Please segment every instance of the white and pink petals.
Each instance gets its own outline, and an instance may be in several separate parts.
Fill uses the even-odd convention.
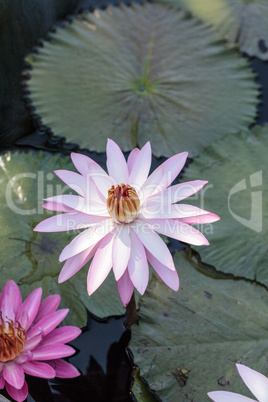
[[[41,204],[41,208],[42,207],[45,209],[57,212],[73,212],[75,211],[71,208],[64,205],[60,203],[49,201],[47,203],[43,204]]]
[[[28,394],[28,387],[26,381],[25,381],[21,389],[17,389],[6,382],[5,385],[6,389],[8,393],[12,398],[18,402],[23,402],[26,398]]]
[[[130,153],[127,160],[127,168],[128,166],[129,176],[131,172],[134,165],[135,161],[137,157],[140,152],[140,150],[138,148],[134,148]]]
[[[60,295],[56,294],[54,295],[50,295],[44,299],[41,303],[37,314],[34,320],[34,323],[36,323],[40,320],[42,319],[46,316],[54,312],[55,312],[59,305],[60,301]]]
[[[155,170],[146,180],[142,186],[140,190],[138,190],[138,194],[140,199],[141,206],[146,202],[153,193],[158,192],[161,190],[160,185],[164,172],[164,168],[160,167],[160,168]]]
[[[84,176],[85,176],[88,174],[90,166],[93,162],[95,164],[96,162],[94,161],[89,157],[85,155],[77,153],[71,153],[71,157],[72,161],[78,172]]]
[[[17,285],[13,280],[9,280],[5,285],[2,291],[0,298],[0,310],[2,313],[3,320],[4,318],[5,320],[7,316],[9,320],[15,321],[22,304],[21,294],[19,289]]]
[[[149,271],[148,264],[145,252],[143,245],[134,231],[131,231],[131,251],[129,260],[128,265],[128,270],[130,279],[135,287],[142,296],[145,291],[148,284],[149,276]]]
[[[147,142],[136,156],[135,161],[130,174],[129,177],[129,184],[135,188],[140,189],[144,183],[148,176],[150,170],[151,164],[151,146],[149,142]]]
[[[114,232],[107,234],[101,242],[97,250],[89,268],[87,279],[87,286],[88,294],[91,295],[93,294],[107,277],[111,269],[113,264],[112,257],[112,252],[114,236]]]
[[[39,334],[41,329],[43,337],[50,333],[51,331],[59,325],[69,312],[69,309],[61,309],[49,315],[48,315],[42,319],[33,327],[28,331],[28,336],[31,337],[35,336]]]
[[[114,179],[117,184],[121,184],[122,183],[127,184],[129,180],[129,176],[127,164],[124,156],[121,150],[117,144],[112,140],[108,138],[107,143],[106,151],[107,157],[107,169],[110,176]]]
[[[174,270],[171,270],[164,265],[160,262],[147,250],[146,251],[146,256],[149,262],[152,266],[161,279],[165,282],[167,286],[169,286],[172,290],[177,291],[179,288],[179,278],[176,270],[174,266]]]
[[[57,232],[77,230],[87,228],[94,224],[106,219],[105,217],[101,216],[93,215],[89,215],[85,213],[79,212],[70,212],[72,213],[59,214],[48,218],[42,221],[36,226],[34,230],[40,232]]]
[[[78,327],[70,326],[66,326],[58,328],[55,329],[46,336],[42,342],[42,345],[46,344],[57,343],[67,343],[78,337],[81,333],[82,331]]]
[[[33,376],[41,378],[50,379],[54,378],[56,374],[55,371],[49,364],[41,362],[33,361],[28,361],[24,363],[21,366],[25,373]]]
[[[32,352],[32,360],[39,360],[44,361],[67,357],[75,353],[75,351],[72,347],[58,343],[53,344],[43,345],[42,345],[38,347],[34,350]]]
[[[40,305],[42,294],[42,288],[37,288],[26,298],[22,305],[17,317],[18,322],[25,322],[23,328],[27,331],[33,322],[37,314]],[[26,323],[25,320],[26,319],[22,319],[25,312],[27,313],[28,318]]]
[[[133,226],[131,226],[134,231],[147,250],[153,255],[161,262],[170,269],[175,270],[172,256],[167,246],[163,240],[151,229],[151,225],[144,221],[136,219]]]
[[[80,374],[78,370],[72,365],[64,360],[58,359],[47,363],[51,364],[54,369],[56,373],[56,377],[63,378],[72,378],[80,376]]]
[[[116,227],[113,243],[112,255],[113,269],[114,275],[117,282],[120,279],[124,273],[127,267],[129,261],[131,249],[131,242],[129,230],[129,225],[118,225],[117,229]]]
[[[134,290],[134,286],[130,278],[128,270],[125,270],[125,271],[121,278],[116,282],[119,295],[122,303],[124,307],[126,307],[130,300]]]
[[[139,217],[143,219],[149,220],[154,219],[181,219],[185,218],[190,217],[209,214],[210,212],[191,205],[185,204],[161,205],[156,203],[152,204],[146,203],[143,208],[140,209]]]
[[[66,170],[55,170],[54,173],[65,183],[71,188],[75,191],[82,196],[86,196],[87,190],[87,179],[86,177],[74,172]]]
[[[3,376],[6,382],[10,384],[12,386],[17,389],[21,389],[24,383],[25,379],[24,371],[23,370],[20,365],[12,361],[6,363],[4,368],[3,371]]]
[[[213,213],[205,213],[207,214],[197,216],[193,216],[185,218],[180,219],[180,221],[189,224],[198,224],[196,225],[203,224],[212,223],[217,221],[221,218],[217,215]]]
[[[172,204],[180,201],[186,198],[191,196],[202,189],[204,185],[208,183],[207,181],[197,180],[193,181],[191,181],[178,184],[167,188],[162,192],[157,194],[152,197],[151,198],[151,202],[158,202],[162,204],[160,205]]]
[[[217,402],[256,402],[256,401],[250,398],[234,393],[226,391],[212,391],[207,394],[212,401]]]
[[[260,402],[267,402],[268,400],[268,378],[262,374],[244,365],[240,364],[236,364],[237,369],[239,373],[239,374],[246,385],[252,393],[258,400]]]
[[[110,218],[99,223],[93,225],[89,228],[85,230],[74,238],[63,250],[59,258],[59,261],[62,262],[75,255],[94,245],[112,231],[116,228],[116,223]]]
[[[154,220],[150,220],[151,229],[157,232],[162,234],[180,241],[194,245],[199,246],[209,245],[209,243],[203,234],[193,227],[179,220],[171,220],[158,219]]]
[[[67,260],[62,268],[58,278],[58,283],[62,283],[67,280],[80,270],[95,254],[96,251],[100,243],[101,242],[97,242],[97,243],[90,247],[86,249],[82,252],[68,259]]]

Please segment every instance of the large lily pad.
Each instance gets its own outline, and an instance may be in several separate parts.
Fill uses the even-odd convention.
[[[225,279],[217,280],[203,274],[194,268],[185,251],[175,254],[174,260],[180,277],[181,286],[178,292],[172,292],[156,275],[152,280],[141,302],[139,314],[139,326],[132,326],[132,336],[130,348],[134,354],[134,361],[140,368],[141,374],[160,397],[164,401],[207,401],[207,391],[222,389],[235,392],[250,396],[249,392],[241,380],[236,369],[235,363],[240,362],[254,369],[267,375],[268,371],[267,351],[268,345],[268,291],[260,285],[243,280]]]
[[[190,11],[194,15],[206,23],[213,26],[221,35],[232,43],[238,43],[241,51],[246,53],[251,56],[256,56],[264,60],[268,60],[268,33],[267,29],[268,11],[268,4],[266,0],[188,0],[154,0]]]
[[[53,195],[66,193],[66,186],[52,172],[56,169],[63,169],[74,170],[70,158],[41,152],[31,152],[27,153],[8,153],[0,157],[0,201],[1,205],[0,222],[1,226],[0,237],[0,290],[9,279],[15,280],[19,285],[24,298],[35,288],[41,286],[43,290],[43,296],[56,293],[61,294],[61,306],[71,308],[65,322],[74,325],[85,326],[87,318],[85,307],[98,317],[106,317],[110,315],[122,315],[124,311],[117,290],[115,280],[112,273],[97,292],[89,298],[86,288],[86,277],[89,263],[72,278],[62,284],[58,284],[58,277],[61,267],[58,261],[59,254],[63,248],[73,237],[72,232],[52,233],[41,233],[33,232],[32,229],[38,222],[53,214],[40,207],[43,198]]]
[[[267,200],[268,182],[267,156],[268,140],[268,125],[263,128],[257,127],[251,132],[246,132],[236,136],[231,135],[209,147],[204,153],[189,166],[185,173],[184,180],[190,180],[194,178],[205,179],[209,181],[207,188],[196,200],[191,200],[193,204],[200,205],[204,208],[215,212],[221,217],[220,221],[212,225],[206,225],[204,232],[211,243],[211,247],[198,248],[203,261],[213,265],[221,271],[250,279],[255,279],[268,287],[268,246],[267,242],[268,226],[268,204]]]
[[[194,19],[190,19],[181,11],[175,11],[164,6],[155,4],[145,4],[144,6],[134,5],[130,7],[123,6],[84,14],[72,23],[57,31],[38,53],[28,58],[33,68],[29,82],[30,98],[44,124],[52,128],[53,132],[92,150],[104,151],[107,137],[114,139],[125,152],[137,144],[142,146],[147,140],[151,141],[154,155],[169,156],[182,150],[188,150],[191,156],[198,154],[203,148],[229,132],[235,133],[240,129],[248,126],[255,116],[257,99],[257,87],[247,61],[241,58],[235,49],[227,49],[224,44],[212,30]]]

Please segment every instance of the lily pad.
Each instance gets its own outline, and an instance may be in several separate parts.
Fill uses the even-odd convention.
[[[268,345],[268,291],[260,285],[243,280],[225,279],[217,280],[204,275],[194,268],[185,251],[175,254],[174,260],[180,277],[181,286],[178,292],[174,292],[163,284],[158,277],[154,276],[140,304],[139,319],[139,325],[132,326],[131,350],[134,354],[134,361],[140,368],[141,375],[149,384],[150,388],[157,392],[162,401],[207,401],[207,391],[222,389],[250,396],[237,372],[235,363],[240,362],[266,375],[268,371],[267,351]]]
[[[102,318],[112,315],[121,315],[125,312],[118,295],[115,280],[111,274],[93,297],[89,297],[86,288],[86,277],[89,264],[81,269],[75,276],[62,284],[58,284],[58,277],[61,267],[58,261],[59,254],[66,244],[70,242],[74,235],[72,232],[52,233],[41,233],[33,232],[32,228],[40,221],[50,216],[53,212],[44,210],[41,206],[43,198],[54,195],[65,193],[70,190],[52,172],[57,169],[63,169],[74,170],[70,158],[41,152],[30,152],[26,153],[8,153],[0,157],[0,201],[1,205],[0,222],[1,226],[0,239],[0,290],[9,279],[16,280],[25,298],[32,290],[39,286],[43,287],[43,296],[56,293],[61,295],[61,307],[71,308],[64,323],[80,326],[85,326],[87,320],[86,307],[95,315]]]
[[[132,392],[138,402],[155,402],[159,400],[159,399],[150,392],[147,385],[144,380],[140,377],[140,371],[138,367],[135,369],[134,383],[132,387]]]
[[[153,0],[155,1],[167,4],[189,11],[204,22],[214,27],[221,35],[232,43],[238,43],[241,51],[251,56],[256,56],[261,59],[268,60],[268,33],[267,29],[268,9],[268,4],[266,0],[188,0]]]
[[[191,156],[195,156],[206,146],[230,132],[234,133],[250,124],[255,116],[258,91],[248,62],[239,55],[235,49],[227,49],[224,42],[209,28],[195,19],[189,19],[183,11],[173,10],[161,5],[154,4],[134,5],[130,7],[122,6],[83,14],[71,24],[67,24],[51,36],[51,40],[28,59],[32,67],[30,80],[28,86],[31,101],[43,123],[51,128],[53,132],[92,150],[105,151],[107,137],[114,139],[125,152],[137,145],[141,146],[150,139],[154,155],[169,156],[184,150],[189,151]]]
[[[254,280],[254,279],[268,287],[268,246],[267,242],[268,228],[268,203],[267,199],[268,183],[267,155],[268,141],[268,125],[263,128],[257,127],[250,132],[245,132],[235,136],[230,135],[210,147],[197,159],[193,162],[185,172],[184,179],[191,180],[196,177],[206,179],[209,183],[197,199],[188,201],[196,205],[201,205],[205,209],[212,210],[220,216],[221,220],[215,224],[206,226],[203,231],[212,246],[197,249],[203,261],[214,266],[221,271]]]

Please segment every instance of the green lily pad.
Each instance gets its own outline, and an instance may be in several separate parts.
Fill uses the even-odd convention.
[[[232,43],[238,43],[241,51],[251,56],[256,56],[261,59],[268,60],[268,33],[267,29],[268,11],[268,4],[266,0],[187,0],[153,0],[161,3],[170,4],[175,7],[189,11],[195,16],[204,22],[214,27],[221,35]]]
[[[144,381],[140,376],[140,371],[138,367],[137,367],[135,371],[134,382],[132,386],[132,392],[138,402],[155,402],[159,400],[159,399],[154,396],[149,390],[147,385]]]
[[[43,199],[49,196],[66,193],[66,186],[53,174],[53,170],[60,169],[75,170],[69,157],[41,152],[29,152],[27,153],[8,153],[0,157],[0,201],[1,205],[0,222],[1,226],[0,239],[0,252],[1,256],[0,265],[0,290],[9,279],[15,280],[19,285],[24,298],[35,288],[41,286],[43,290],[43,296],[56,293],[61,295],[61,307],[68,307],[70,311],[65,320],[66,323],[81,327],[85,325],[87,320],[86,307],[95,315],[102,318],[112,315],[122,315],[125,311],[119,298],[113,273],[108,277],[98,291],[93,296],[89,297],[86,288],[86,279],[89,263],[65,283],[58,284],[58,277],[62,264],[58,263],[58,258],[63,248],[70,242],[74,235],[72,232],[50,233],[41,233],[33,232],[32,228],[39,222],[52,215],[51,211],[44,210],[40,205]]]
[[[268,291],[260,285],[243,280],[225,279],[217,280],[203,274],[196,270],[188,257],[187,253],[183,251],[175,254],[174,261],[178,271],[181,285],[179,291],[175,292],[168,288],[158,277],[154,276],[140,304],[139,319],[139,325],[132,326],[131,350],[134,354],[134,361],[140,368],[141,375],[148,382],[151,389],[157,392],[162,401],[207,401],[207,392],[215,390],[223,390],[235,392],[251,396],[237,372],[235,363],[239,362],[267,375],[268,369],[267,353],[268,343]]]
[[[224,42],[211,29],[194,19],[189,19],[184,12],[170,9],[162,5],[153,4],[133,5],[131,7],[121,6],[82,15],[72,23],[57,31],[38,53],[28,59],[32,66],[31,77],[28,84],[33,105],[44,124],[52,128],[53,132],[92,150],[105,151],[107,136],[116,141],[123,150],[127,151],[150,140],[154,154],[168,156],[183,150],[189,151],[191,156],[195,156],[206,146],[230,132],[234,133],[250,124],[255,116],[258,91],[248,62],[239,55],[235,49],[227,49]]]
[[[268,136],[268,125],[263,128],[257,127],[250,132],[245,132],[235,136],[230,135],[210,147],[197,159],[193,162],[185,172],[184,179],[188,180],[204,178],[210,182],[195,200],[190,199],[189,203],[200,205],[205,209],[213,211],[221,217],[220,221],[212,225],[206,225],[203,231],[212,246],[197,248],[203,261],[214,266],[219,270],[226,273],[231,273],[236,276],[254,279],[268,287],[268,246],[267,242],[268,228],[268,204],[267,200],[268,180],[267,158]]]

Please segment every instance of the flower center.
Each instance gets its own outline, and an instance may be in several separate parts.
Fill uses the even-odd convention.
[[[108,191],[107,205],[108,211],[113,220],[118,223],[129,223],[133,221],[137,217],[140,205],[140,201],[135,189],[129,185],[121,184],[120,185],[112,186]]]
[[[9,361],[13,359],[20,354],[24,347],[27,338],[26,331],[21,326],[19,322],[15,327],[15,323],[10,319],[6,324],[4,320],[1,315],[0,318],[0,362],[4,362]]]

